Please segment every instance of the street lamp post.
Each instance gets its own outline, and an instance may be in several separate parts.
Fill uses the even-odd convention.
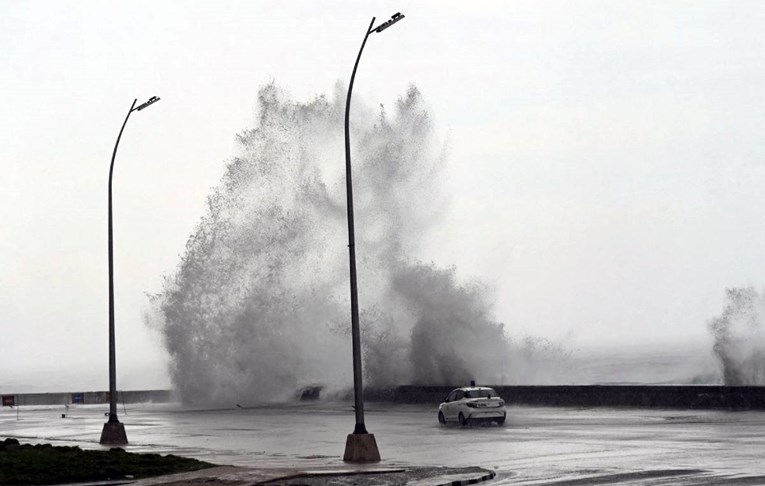
[[[108,256],[109,278],[109,394],[110,406],[108,422],[104,424],[100,440],[100,444],[123,445],[128,443],[124,425],[119,422],[117,415],[116,366],[115,331],[114,288],[113,243],[112,189],[113,169],[118,146],[123,132],[131,113],[135,111],[139,111],[158,101],[159,97],[152,97],[147,101],[135,108],[137,99],[134,100],[118,135],[111,160],[108,184]]]
[[[367,39],[371,33],[379,33],[405,17],[400,13],[396,13],[387,21],[377,27],[373,28],[375,17],[370,23],[358,54],[352,73],[348,89],[345,116],[345,145],[346,167],[347,205],[349,244],[350,282],[351,304],[351,320],[355,413],[356,422],[354,432],[348,435],[345,450],[344,461],[351,462],[380,462],[380,456],[374,436],[367,432],[364,422],[362,368],[356,269],[352,182],[350,136],[349,120],[352,90],[357,68]]]

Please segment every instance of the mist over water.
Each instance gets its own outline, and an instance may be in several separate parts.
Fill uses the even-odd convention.
[[[207,199],[207,210],[189,239],[176,273],[167,277],[162,292],[154,297],[165,345],[171,358],[170,375],[184,402],[229,402],[286,398],[302,385],[317,383],[342,390],[352,383],[343,125],[345,88],[339,84],[331,97],[322,95],[306,102],[296,101],[272,82],[259,90],[256,126],[238,135],[239,153],[228,162],[222,180]],[[448,200],[443,188],[447,159],[444,141],[439,141],[421,95],[413,85],[395,102],[390,113],[384,106],[374,111],[355,98],[351,134],[354,171],[354,202],[365,385],[380,386],[416,383],[460,385],[472,379],[485,383],[527,382],[566,354],[543,340],[512,341],[494,317],[487,289],[477,283],[459,283],[454,267],[441,267],[422,258],[421,243],[429,232],[437,231]]]
[[[765,295],[760,295],[753,287],[726,289],[727,302],[722,314],[711,321],[709,327],[714,337],[714,351],[722,367],[724,385],[765,385]]]

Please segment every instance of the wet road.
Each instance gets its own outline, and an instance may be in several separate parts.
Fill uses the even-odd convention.
[[[376,437],[385,465],[422,465],[481,466],[498,472],[493,484],[557,484],[561,485],[596,484],[765,484],[765,412],[682,411],[625,409],[585,409],[510,407],[505,426],[439,426],[432,407],[367,404],[366,426]],[[140,405],[118,410],[131,442],[128,451],[180,454],[216,463],[263,467],[289,467],[344,466],[341,460],[346,434],[353,430],[354,416],[349,403],[315,403],[212,410],[184,410],[175,405]],[[71,406],[65,419],[63,407],[21,408],[18,421],[14,409],[0,409],[0,437],[16,437],[25,442],[47,442],[97,449],[106,406]]]

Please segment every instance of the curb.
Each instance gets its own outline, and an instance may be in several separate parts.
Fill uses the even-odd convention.
[[[450,475],[413,482],[406,483],[410,486],[461,486],[479,483],[493,479],[496,477],[496,472],[492,471],[487,471],[487,473],[479,477],[473,477],[469,479],[456,479],[459,477],[463,477],[470,474],[460,474]]]
[[[450,468],[451,470],[441,471],[436,468],[427,468],[416,468],[392,468],[364,470],[349,470],[299,471],[292,475],[269,479],[255,484],[288,486],[302,484],[322,484],[349,485],[358,484],[357,480],[351,478],[362,476],[379,476],[369,484],[390,485],[425,486],[457,486],[475,484],[495,478],[497,472],[482,468],[470,468],[473,470],[464,470],[468,468]],[[403,476],[383,478],[386,474],[398,474]],[[319,483],[310,481],[319,479],[318,480],[328,481]]]
[[[444,483],[444,486],[447,484],[450,486],[460,486],[472,484],[475,484],[493,479],[496,477],[496,473],[493,471],[489,471],[489,473],[481,477],[468,480],[461,480],[453,481],[450,483]]]
[[[229,466],[221,466],[213,468],[190,472],[148,478],[127,482],[102,481],[88,484],[91,486],[112,486],[129,484],[133,486],[147,486],[170,485],[176,486],[206,483],[210,485],[267,485],[278,486],[305,484],[316,486],[330,484],[338,486],[347,486],[361,484],[424,486],[456,486],[476,484],[496,478],[496,472],[489,469],[478,467],[453,468],[420,466],[410,467],[373,467],[361,469],[349,468],[307,469],[263,469]]]
[[[349,476],[357,476],[396,473],[403,473],[408,470],[404,468],[382,468],[380,469],[356,470],[352,469],[322,470],[300,470],[288,475],[278,477],[255,483],[256,485],[261,484],[267,484],[282,481],[289,481],[302,478],[344,477]]]
[[[327,476],[337,476],[360,475],[395,473],[407,472],[407,468],[395,468],[383,467],[384,468],[356,469],[338,469],[316,470],[302,470],[296,473],[294,476],[318,477]]]

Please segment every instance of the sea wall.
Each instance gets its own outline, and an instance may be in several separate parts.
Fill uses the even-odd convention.
[[[562,385],[558,386],[492,386],[509,405],[580,407],[631,407],[652,408],[765,410],[765,387],[746,386],[692,385]],[[365,400],[371,402],[438,405],[454,387],[450,386],[420,386],[408,385],[389,388],[366,388],[364,394]],[[15,405],[106,404],[110,401],[108,392],[3,394],[3,399],[12,396]],[[170,402],[177,399],[171,390],[146,390],[142,391],[118,391],[118,403]],[[309,400],[322,399],[321,386],[313,386],[303,390],[296,395],[296,399]],[[353,400],[352,389],[340,398]]]
[[[559,406],[574,407],[632,407],[655,408],[708,409],[765,410],[765,387],[749,386],[689,385],[599,385],[595,386],[583,385],[563,385],[559,386],[493,386],[499,395],[510,405]],[[365,399],[372,401],[386,401],[400,403],[414,403],[438,405],[454,387],[446,386],[401,386],[394,389],[377,390],[369,389],[365,391]]]
[[[14,405],[20,406],[43,405],[86,404],[109,404],[109,392],[103,391],[91,391],[89,392],[74,392],[40,393],[2,394],[3,405],[10,399]],[[117,391],[117,403],[169,402],[173,400],[173,392],[169,390],[141,390],[137,391]]]

